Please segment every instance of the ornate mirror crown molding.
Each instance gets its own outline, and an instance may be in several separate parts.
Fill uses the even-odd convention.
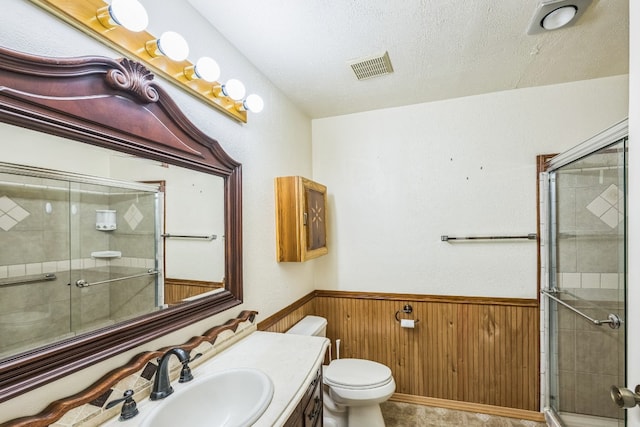
[[[159,94],[153,84],[154,76],[145,66],[137,62],[132,61],[126,58],[123,58],[118,61],[122,66],[122,70],[114,69],[109,70],[106,75],[106,80],[111,87],[117,90],[128,91],[133,94],[141,101],[147,103],[157,102],[159,98]]]

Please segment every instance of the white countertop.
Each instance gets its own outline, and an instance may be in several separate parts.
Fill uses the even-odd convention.
[[[323,361],[329,342],[328,338],[279,333],[256,331],[192,370],[194,377],[236,368],[254,368],[262,371],[269,376],[274,386],[274,394],[271,402],[263,414],[254,425],[254,427],[273,427],[282,426],[293,412],[315,376],[316,371]],[[134,418],[123,422],[113,420],[105,425],[122,427],[134,427],[144,420],[145,416],[157,405],[161,405],[163,401],[150,401],[146,399],[138,404],[140,414]],[[175,381],[171,384],[176,391],[184,387],[188,387],[189,383],[181,384]]]

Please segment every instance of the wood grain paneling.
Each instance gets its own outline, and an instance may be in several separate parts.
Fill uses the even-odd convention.
[[[262,331],[277,332],[285,332],[303,318],[307,315],[314,314],[314,306],[313,302],[315,297],[315,292],[313,292],[308,294],[304,297],[262,321],[258,323],[258,329]]]
[[[336,355],[335,339],[341,339],[340,357],[362,358],[377,361],[390,367],[397,384],[396,393],[539,412],[539,314],[537,301],[533,299],[501,299],[466,297],[447,297],[420,295],[406,295],[403,301],[400,294],[383,294],[325,291],[316,291],[313,297],[291,311],[290,319],[283,309],[268,330],[284,331],[308,313],[322,316],[328,319],[327,335],[332,341],[332,355]],[[411,304],[414,312],[407,316],[401,312],[398,316],[420,320],[414,329],[401,328],[394,315],[405,304]]]
[[[224,288],[224,283],[181,279],[165,278],[164,291],[165,302],[170,305],[181,302],[185,299],[218,289]]]

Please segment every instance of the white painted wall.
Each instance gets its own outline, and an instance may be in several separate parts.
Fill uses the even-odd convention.
[[[245,309],[259,310],[258,322],[313,290],[313,264],[278,264],[275,260],[275,224],[273,178],[282,175],[298,175],[311,176],[311,121],[302,113],[254,67],[214,30],[204,31],[205,26],[190,25],[195,20],[203,20],[189,7],[180,6],[182,2],[163,2],[163,8],[169,10],[162,16],[153,13],[154,8],[149,5],[151,34],[159,34],[168,28],[180,32],[189,40],[193,59],[205,54],[216,57],[223,71],[222,79],[233,77],[242,79],[250,91],[259,93],[265,100],[265,110],[259,115],[250,114],[248,124],[239,124],[165,82],[164,86],[193,123],[219,142],[229,155],[243,164],[244,304],[214,317],[111,359],[76,374],[4,403],[0,404],[0,422],[16,417],[39,412],[49,401],[80,391],[108,371],[127,362],[133,355],[142,351],[182,342],[214,325],[220,324]],[[25,0],[3,0],[0,18],[0,46],[30,53],[51,56],[101,55],[116,58],[121,55],[90,39]],[[1,161],[9,161],[3,144]],[[150,0],[142,0],[146,4],[156,3]]]
[[[533,241],[452,243],[441,242],[440,236],[495,235],[527,234],[536,232],[536,154],[563,152],[627,116],[627,75],[544,87],[516,90],[323,119],[313,120],[313,178],[329,187],[329,255],[319,260],[315,287],[329,289],[426,294],[536,298],[536,246]]]
[[[177,235],[216,236],[213,240],[170,238],[164,240],[165,254],[165,265],[164,278],[224,282],[225,277],[224,196],[224,183],[221,177],[155,161],[144,160],[117,152],[109,151],[111,177],[121,180],[132,181],[157,181],[161,180],[165,182],[164,213],[164,231],[169,234]]]
[[[629,236],[628,243],[629,247],[628,260],[627,341],[628,345],[627,358],[628,375],[627,386],[633,389],[640,381],[640,365],[636,362],[640,361],[640,341],[638,333],[640,329],[640,262],[640,214],[640,201],[638,189],[640,185],[640,116],[640,54],[640,4],[636,1],[630,1],[630,60],[629,93],[634,95],[629,98],[629,191],[629,203],[628,226]],[[636,407],[627,411],[628,420],[627,427],[640,427],[640,408]]]

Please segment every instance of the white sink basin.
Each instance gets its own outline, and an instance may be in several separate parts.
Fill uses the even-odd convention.
[[[144,418],[140,427],[213,427],[221,426],[232,427],[251,426],[264,412],[270,403],[273,395],[273,384],[269,377],[258,369],[243,368],[241,369],[232,369],[194,378],[191,382],[184,384],[172,394],[160,401],[156,401],[156,407],[151,410],[147,416],[141,414]]]

